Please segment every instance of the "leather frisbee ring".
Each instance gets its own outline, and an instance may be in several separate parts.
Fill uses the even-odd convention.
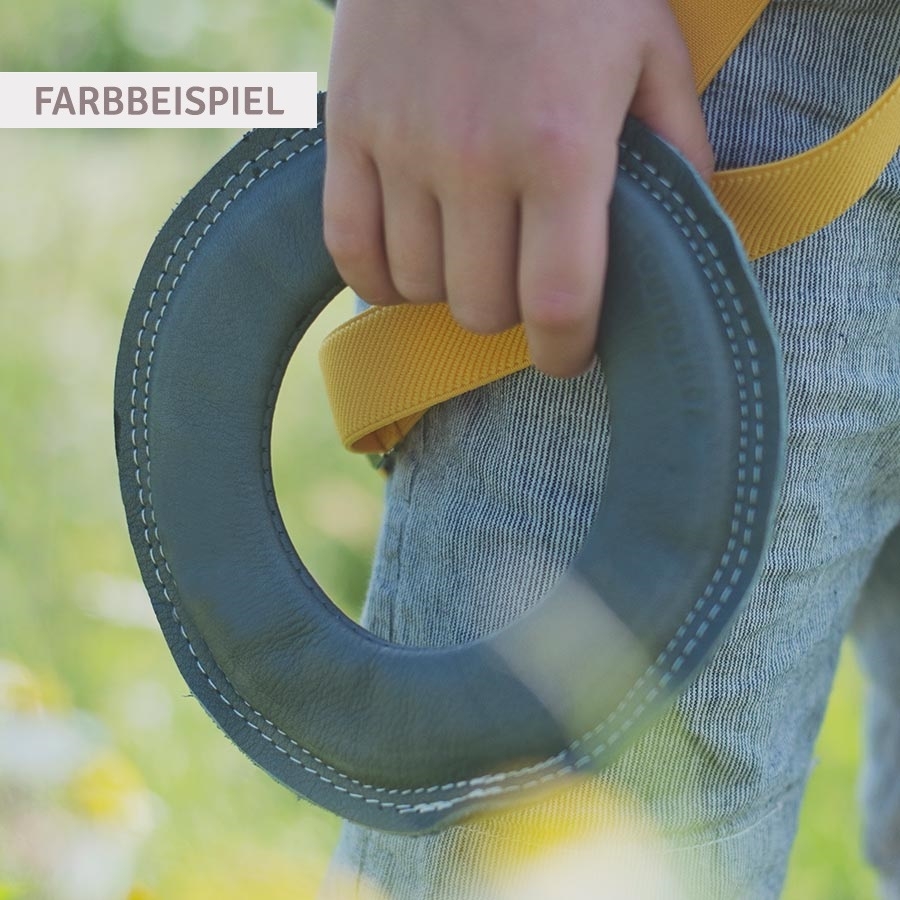
[[[732,230],[707,190],[680,156],[633,121],[625,127],[611,215],[610,262],[599,349],[609,394],[610,440],[607,481],[592,528],[570,570],[537,605],[508,626],[478,641],[436,649],[399,646],[377,638],[345,617],[315,583],[286,535],[273,487],[269,453],[271,422],[281,379],[294,348],[313,319],[343,286],[323,243],[321,202],[325,156],[324,123],[312,130],[259,130],[246,135],[181,201],[154,241],[137,282],[124,325],[115,387],[116,439],[122,493],[135,554],[163,632],[190,690],[227,734],[257,763],[297,793],[351,820],[391,831],[417,833],[436,830],[479,812],[540,795],[572,774],[608,765],[698,672],[753,584],[768,540],[780,480],[784,434],[780,360],[765,309]]]

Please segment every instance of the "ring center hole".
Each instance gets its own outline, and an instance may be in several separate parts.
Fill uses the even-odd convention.
[[[353,296],[346,290],[323,310],[299,344],[285,374],[274,416],[272,442],[272,469],[277,500],[287,531],[300,557],[332,602],[354,621],[359,622],[372,563],[383,504],[384,480],[363,457],[344,450],[333,422],[318,361],[318,348],[326,335],[353,315]]]

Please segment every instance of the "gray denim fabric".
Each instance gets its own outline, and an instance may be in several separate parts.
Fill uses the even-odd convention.
[[[799,806],[841,643],[855,619],[865,664],[872,678],[866,787],[868,855],[900,898],[900,310],[900,157],[896,157],[873,190],[855,207],[819,233],[754,264],[782,343],[786,372],[789,429],[785,484],[772,544],[758,585],[710,665],[664,719],[605,772],[542,804],[423,837],[402,837],[345,825],[324,894],[333,898],[380,896],[392,900],[467,900],[510,897],[659,897],[772,898],[781,890]],[[398,452],[365,613],[367,627],[396,642],[431,645],[465,641],[497,628],[536,601],[566,566],[587,531],[604,482],[606,421],[601,371],[596,369],[572,381],[554,381],[530,369],[431,409]],[[702,98],[720,167],[744,166],[789,156],[827,139],[859,114],[900,70],[900,5],[894,0],[775,0]],[[557,865],[533,870],[537,837],[556,828],[581,837],[556,855]]]

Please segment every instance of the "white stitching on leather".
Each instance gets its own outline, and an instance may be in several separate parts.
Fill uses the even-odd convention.
[[[604,721],[547,762],[557,761],[607,730],[639,690],[667,659],[712,595],[736,546],[740,514],[744,506],[747,459],[746,451],[749,408],[745,376],[742,370],[736,337],[725,302],[702,249],[690,233],[691,225],[699,233],[713,260],[712,264],[722,278],[745,335],[749,337],[750,329],[739,298],[714,245],[692,209],[669,181],[633,149],[619,145],[671,193],[671,197],[692,222],[688,226],[666,197],[635,173],[620,165],[621,169],[663,206],[688,240],[713,291],[729,342],[736,373],[740,406],[741,449],[739,453],[738,483],[731,527],[731,536],[718,566],[709,583],[663,651],[641,676]],[[627,729],[644,711],[696,647],[696,638],[691,638],[680,653],[621,725],[604,741],[594,746],[578,760],[551,773],[554,778],[570,774],[588,765],[592,757],[617,744]],[[738,565],[731,574],[731,586],[726,586],[695,629],[695,636],[699,638],[732,594],[732,587],[741,577],[756,514],[757,489],[753,486],[747,506]],[[401,814],[444,810],[467,800],[500,794],[504,787],[477,790],[446,800],[410,805],[398,810]],[[752,356],[753,388],[754,396],[761,399],[762,391],[759,375],[758,351],[754,341],[747,339],[747,346]],[[751,478],[753,485],[758,485],[761,479],[762,445],[755,446],[755,457]],[[548,781],[546,777],[506,788],[524,789]],[[763,404],[759,399],[755,404],[755,414],[758,419],[763,416]],[[755,430],[757,440],[762,440],[764,426],[758,421]],[[524,770],[499,774],[491,778],[499,780]]]
[[[203,203],[174,244],[153,289],[137,335],[132,382],[130,420],[136,483],[144,534],[155,575],[195,664],[213,690],[230,710],[282,754],[325,783],[355,799],[400,813],[425,813],[445,809],[467,801],[537,786],[584,768],[595,755],[616,744],[684,662],[733,591],[730,585],[723,588],[719,598],[706,612],[683,649],[663,673],[660,669],[708,603],[737,545],[743,511],[745,524],[740,537],[741,547],[731,581],[733,586],[742,574],[756,516],[757,485],[761,479],[762,445],[757,443],[751,468],[751,489],[746,491],[750,400],[740,360],[736,333],[715,273],[721,277],[751,354],[754,418],[761,419],[763,408],[757,349],[736,291],[707,233],[688,204],[666,179],[635,150],[624,148],[647,174],[668,190],[669,198],[621,163],[618,167],[652,195],[666,210],[688,240],[713,291],[733,356],[739,393],[741,432],[737,490],[729,541],[712,579],[668,644],[606,719],[558,754],[528,767],[428,787],[393,789],[366,784],[339,771],[303,747],[252,706],[221,673],[227,685],[254,717],[258,717],[306,758],[359,790],[390,796],[403,797],[471,788],[466,793],[446,799],[415,803],[397,803],[363,795],[339,784],[283,747],[232,703],[205,669],[178,615],[177,607],[161,574],[164,569],[174,588],[176,583],[159,536],[152,499],[148,414],[150,376],[159,328],[178,281],[204,236],[232,202],[256,181],[285,161],[325,140],[322,136],[267,164],[263,170],[236,188],[198,234],[167,291],[151,331],[141,402],[145,462],[142,466],[138,441],[138,381],[144,339],[159,291],[180,246],[220,194],[251,165],[309,130],[303,129],[263,150],[252,160],[248,160]],[[602,742],[586,749],[586,753],[574,762],[522,783],[502,784],[510,778],[530,775],[554,765],[609,729],[629,705],[636,694],[655,675],[659,676],[628,717]],[[763,424],[756,422],[755,441],[763,440]],[[699,235],[712,260],[706,256],[691,231]],[[670,200],[691,220],[687,224]]]

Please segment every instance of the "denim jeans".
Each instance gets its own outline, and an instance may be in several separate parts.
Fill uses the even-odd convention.
[[[866,852],[900,898],[900,431],[900,157],[896,157],[871,191],[847,213],[813,236],[754,264],[783,349],[789,422],[785,482],[773,537],[758,584],[708,666],[663,719],[610,768],[539,804],[418,838],[393,835],[345,825],[325,890],[326,896],[430,900],[519,897],[777,897],[781,890],[799,807],[841,643],[854,627],[869,678]],[[601,371],[597,368],[571,381],[557,381],[528,369],[431,409],[398,450],[363,622],[373,631],[398,643],[436,645],[465,641],[498,628],[540,598],[577,551],[603,493],[606,421]],[[900,65],[900,6],[893,0],[775,0],[701,98],[719,168],[745,166],[784,158],[825,140],[856,117],[894,78]]]

